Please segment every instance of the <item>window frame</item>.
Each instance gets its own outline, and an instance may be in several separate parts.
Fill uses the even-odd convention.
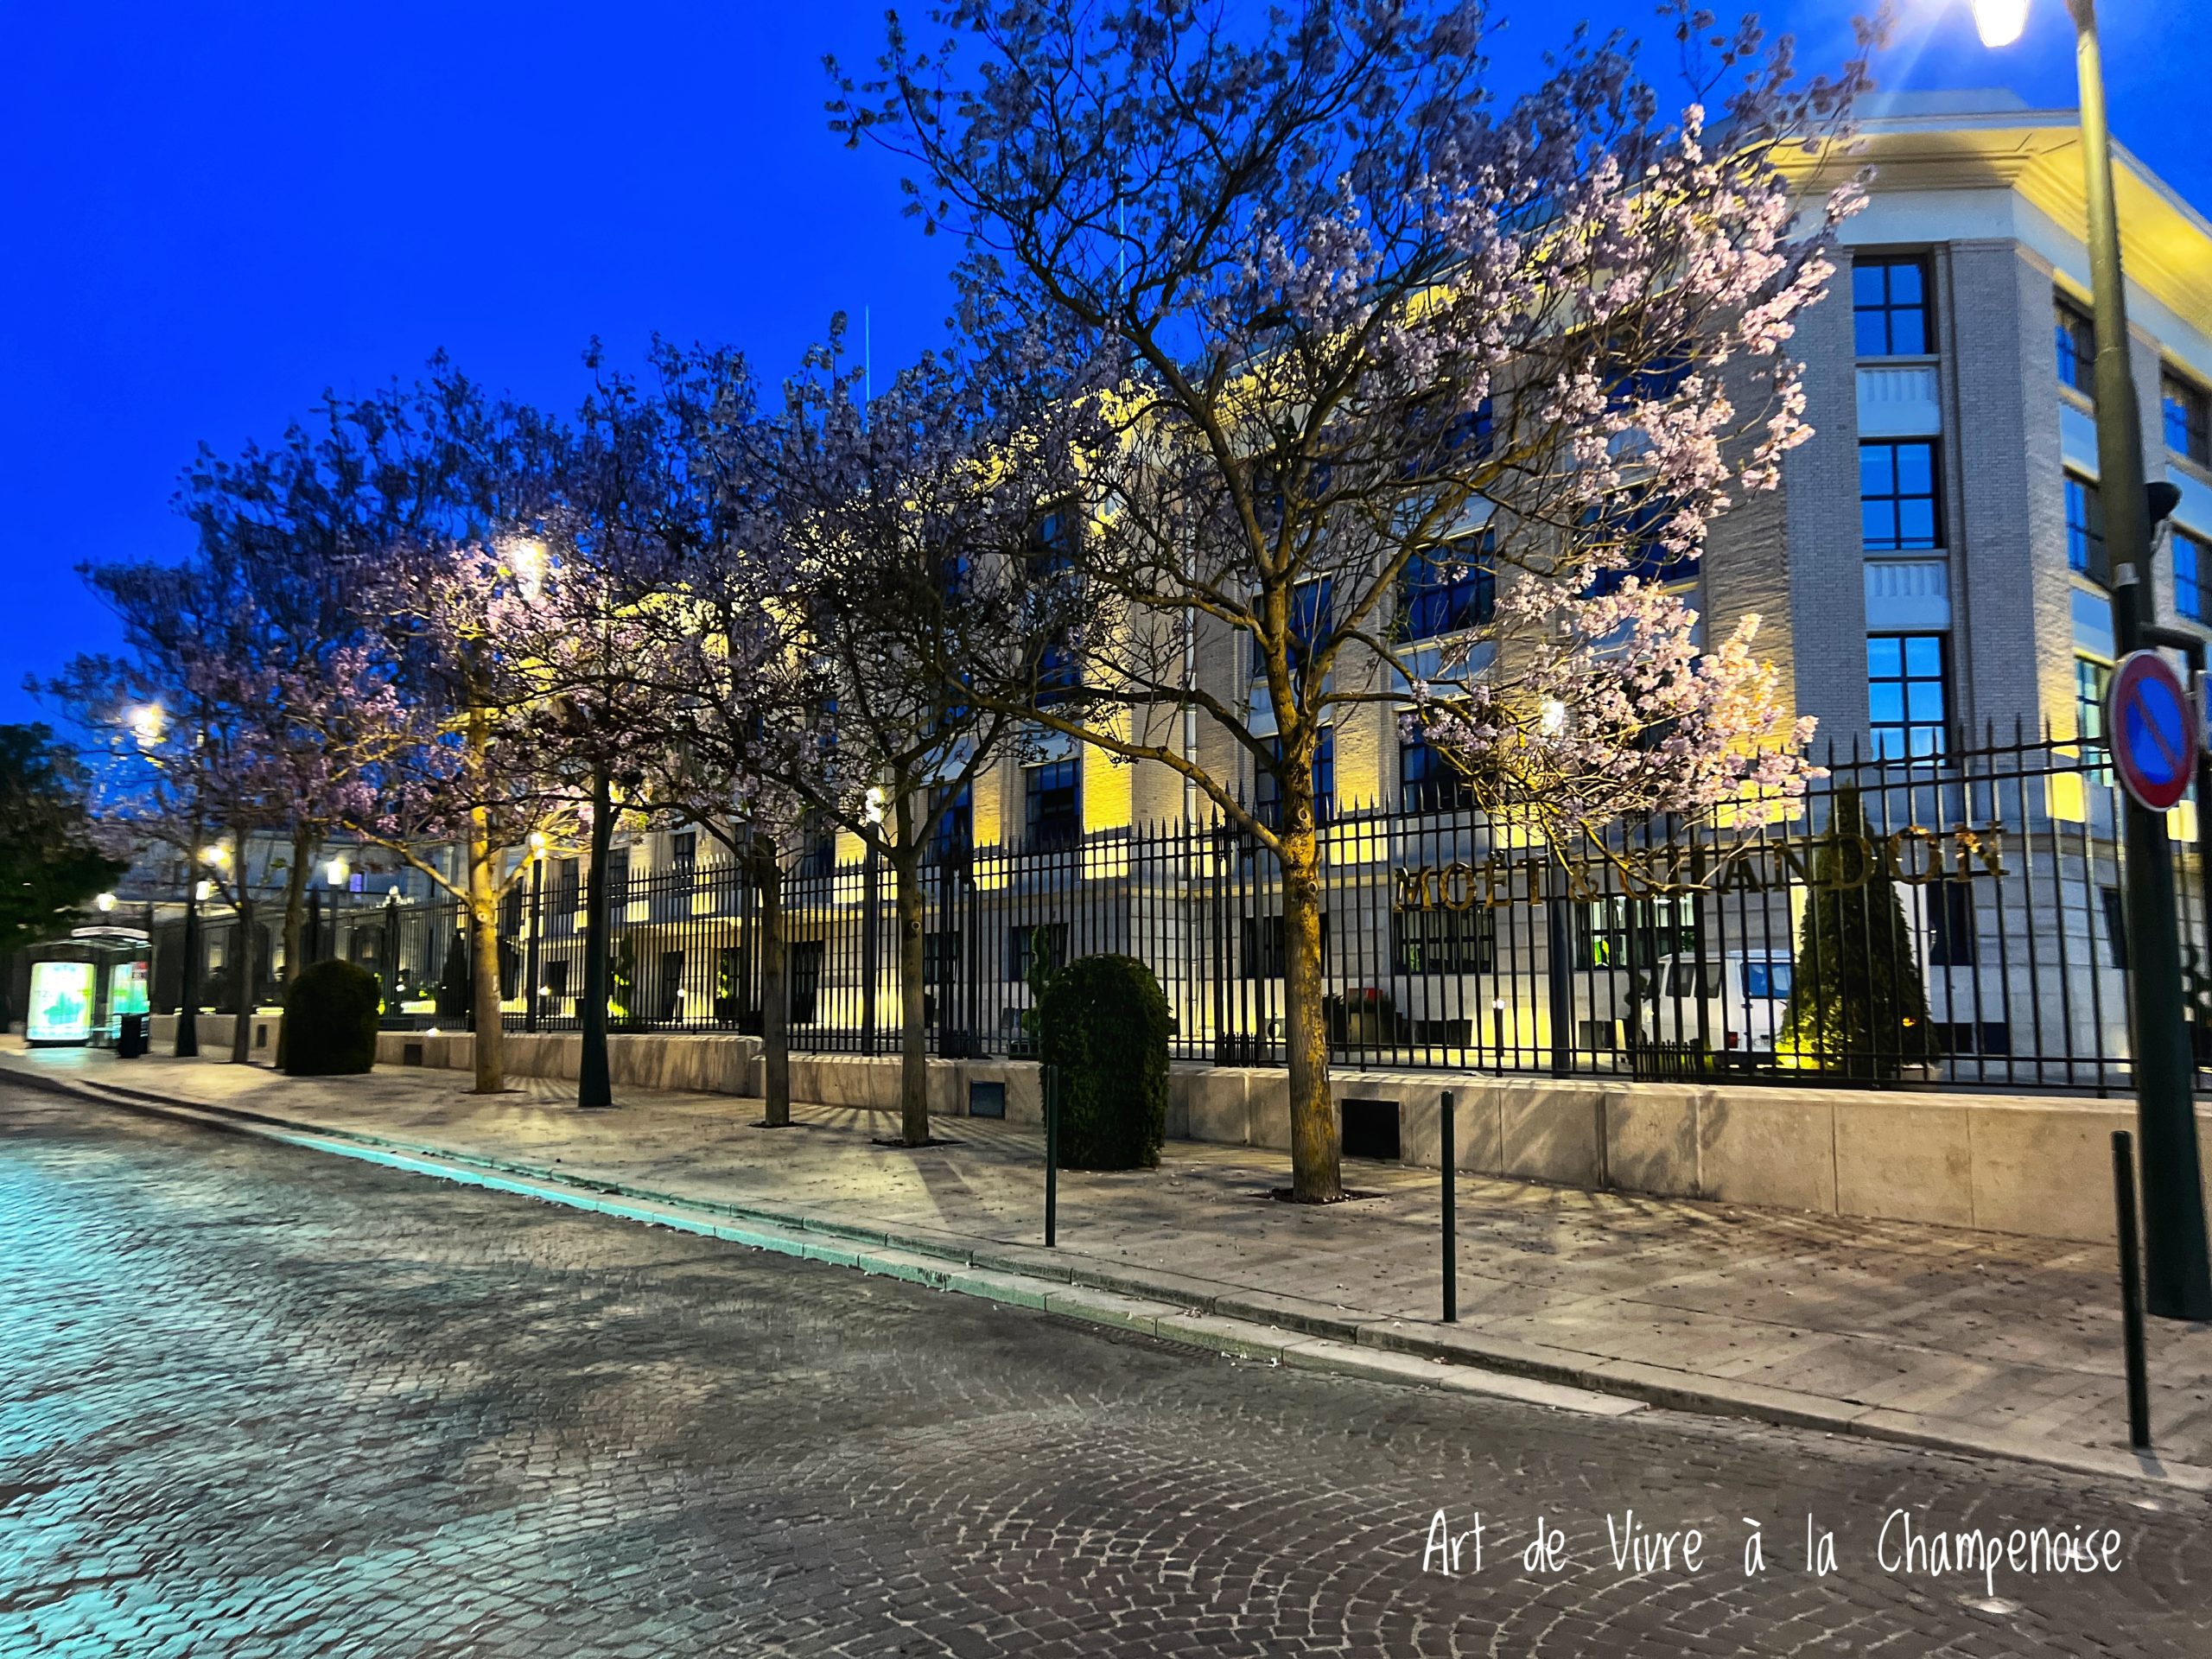
[[[1081,755],[1071,754],[1022,766],[1025,846],[1027,850],[1061,849],[1079,844],[1083,836]],[[1064,788],[1068,800],[1065,810],[1055,804],[1048,813],[1043,805],[1046,795],[1059,793]],[[1064,768],[1069,772],[1065,785],[1045,782],[1046,775]]]
[[[2063,475],[2068,569],[2073,574],[2085,576],[2100,586],[2110,588],[2110,562],[2099,482],[2069,468]],[[2082,561],[2075,561],[2076,544],[2084,549]],[[2077,521],[2075,505],[2077,498],[2084,505]]]
[[[1438,550],[1448,563],[1447,573],[1439,575],[1436,558],[1424,552],[1411,556],[1399,575],[1397,599],[1403,637],[1408,643],[1439,639],[1485,626],[1494,620],[1497,582],[1492,532],[1487,528],[1473,535],[1457,538]],[[1444,617],[1433,626],[1420,617],[1425,602],[1441,595]],[[1464,554],[1454,550],[1465,547],[1472,550]]]
[[[2162,438],[2168,451],[2202,467],[2212,469],[2212,395],[2203,385],[2169,365],[2160,365],[2160,423]],[[2181,443],[2176,444],[2175,408],[2177,403],[2182,407]]]
[[[1914,253],[1853,257],[1851,287],[1854,334],[1854,353],[1859,359],[1931,357],[1940,353],[1934,303],[1931,261],[1925,251]],[[1896,348],[1894,320],[1899,312],[1918,313],[1922,343],[1917,350],[1905,351]],[[1909,268],[1919,276],[1920,298],[1913,304],[1899,304],[1892,296],[1890,272]],[[1882,295],[1878,302],[1870,305],[1861,301],[1859,279],[1861,272],[1882,272]],[[1883,350],[1866,350],[1860,334],[1862,318],[1871,315],[1880,319]]]
[[[2170,532],[2177,614],[2202,626],[2212,626],[2212,540],[2176,524],[2171,525]],[[2188,549],[2189,580],[2183,582],[2183,549]]]
[[[1954,749],[1954,672],[1948,632],[1923,631],[1870,632],[1866,637],[1870,758],[1876,761],[1921,766],[1944,765]],[[1936,687],[1941,715],[1935,721],[1914,718],[1914,687],[1932,684]],[[1899,717],[1893,721],[1876,718],[1875,688],[1885,685],[1897,687]],[[1933,640],[1938,654],[1935,674],[1915,671],[1913,644]],[[1894,642],[1897,648],[1897,673],[1877,674],[1873,652],[1880,642]],[[1934,732],[1934,747],[1923,753],[1916,748],[1916,732]],[[1899,747],[1892,753],[1884,736],[1896,733]]]
[[[1859,485],[1862,551],[1869,553],[1910,553],[1943,551],[1948,544],[1943,505],[1943,471],[1941,440],[1931,436],[1864,439],[1859,442]],[[1928,486],[1925,495],[1917,491],[1907,493],[1901,483],[1897,453],[1909,448],[1926,451],[1928,461]],[[1930,521],[1929,540],[1924,543],[1904,540],[1904,503],[1927,501]],[[1866,464],[1869,451],[1887,451],[1890,493],[1869,495],[1866,487]],[[1870,503],[1889,502],[1893,539],[1884,543],[1872,540],[1867,534],[1866,512]]]
[[[2056,378],[2063,386],[2094,402],[2094,364],[2097,345],[2094,320],[2092,312],[2062,290],[2054,294],[2054,343]]]

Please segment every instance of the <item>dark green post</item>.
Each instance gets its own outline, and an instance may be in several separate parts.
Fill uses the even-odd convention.
[[[2182,987],[2175,885],[2164,816],[2127,797],[2123,800],[2126,920],[2134,1022],[2131,1045],[2141,1144],[2146,1307],[2156,1316],[2198,1321],[2212,1319],[2212,1262],[2208,1256],[2193,1094],[2195,1064]],[[2101,54],[2093,0],[2068,0],[2077,29],[2077,60],[2096,350],[2094,377],[2101,500],[2105,517],[2117,651],[2121,657],[2141,647],[2155,619],[2148,585],[2152,524],[2142,450],[2141,423],[2132,370]]]
[[[612,830],[611,776],[603,762],[594,769],[594,792],[587,895],[585,994],[580,1050],[578,1107],[586,1109],[601,1109],[612,1106],[607,1027],[611,950],[607,878]]]
[[[1059,1067],[1049,1065],[1041,1067],[1041,1084],[1046,1135],[1045,1243],[1047,1248],[1056,1247],[1057,1173],[1058,1132],[1059,1109]]]
[[[1458,1316],[1456,1283],[1456,1191],[1455,1093],[1447,1090],[1441,1093],[1440,1116],[1440,1151],[1442,1167],[1442,1321],[1456,1322]]]

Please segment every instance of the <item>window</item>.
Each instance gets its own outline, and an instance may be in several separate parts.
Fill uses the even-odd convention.
[[[626,846],[609,849],[607,864],[607,895],[609,905],[618,907],[626,905],[629,899],[631,882],[631,849]]]
[[[1326,823],[1334,817],[1333,753],[1333,731],[1325,730],[1319,735],[1313,760],[1311,783],[1317,822]],[[1263,766],[1256,771],[1253,806],[1255,817],[1270,830],[1282,828],[1282,804],[1280,779],[1276,771]],[[1274,760],[1280,765],[1283,751],[1280,737],[1268,740]]]
[[[1472,805],[1472,785],[1464,772],[1425,740],[1402,742],[1400,747],[1400,810],[1416,812],[1447,810]]]
[[[1491,621],[1495,611],[1496,584],[1488,531],[1429,554],[1417,555],[1408,562],[1400,579],[1399,602],[1408,640],[1421,640],[1469,629]]]
[[[1869,636],[1867,642],[1870,724],[1873,759],[1930,760],[1948,751],[1948,695],[1945,636],[1938,634]]]
[[[1082,685],[1080,664],[1065,645],[1057,641],[1046,645],[1039,654],[1034,678],[1034,702],[1039,707],[1062,701]]]
[[[970,785],[963,782],[957,789],[940,784],[931,796],[934,816],[928,855],[930,861],[940,864],[958,863],[966,858],[972,846],[972,806]]]
[[[697,845],[696,831],[683,831],[673,835],[670,840],[671,873],[687,882],[696,872]]]
[[[2177,526],[2171,531],[2177,607],[2179,615],[2201,624],[2212,622],[2212,543]]]
[[[1393,971],[1408,975],[1425,975],[1488,972],[1494,966],[1495,912],[1478,906],[1465,910],[1431,908],[1391,912]]]
[[[2064,480],[2068,562],[2069,569],[2088,575],[2098,582],[2109,584],[2109,572],[2101,502],[2097,486],[2076,474],[2068,474]]]
[[[2165,445],[2171,451],[2203,466],[2212,466],[2212,397],[2194,383],[2170,372],[2162,375],[2161,386],[2162,416]]]
[[[797,874],[803,877],[827,878],[835,874],[836,861],[836,832],[828,816],[815,809],[809,809],[803,817],[800,832],[803,842]]]
[[[2057,374],[2061,383],[2086,396],[2094,396],[2094,364],[2096,353],[2094,326],[2090,315],[2074,302],[2062,296],[2056,302],[2056,340]]]
[[[581,878],[580,860],[572,857],[560,859],[556,866],[555,901],[556,911],[565,913],[571,912],[579,908],[581,901]]]
[[[1936,448],[1932,439],[1862,442],[1859,449],[1863,544],[1867,550],[1929,550],[1942,546],[1937,506]]]
[[[1858,259],[1853,268],[1853,290],[1856,355],[1862,357],[1927,355],[1936,351],[1929,298],[1926,261],[1919,256]]]
[[[1644,585],[1663,585],[1691,580],[1697,574],[1698,553],[1675,553],[1660,537],[1660,533],[1676,511],[1670,502],[1645,498],[1620,515],[1618,509],[1593,512],[1586,522],[1598,541],[1620,543],[1627,557],[1623,568],[1599,571],[1585,590],[1584,597],[1600,597],[1618,591],[1627,578],[1633,576]]]
[[[924,982],[931,985],[946,985],[956,982],[961,957],[961,934],[956,929],[925,931],[924,938]]]
[[[1031,537],[1029,556],[1032,579],[1041,582],[1071,569],[1074,563],[1074,533],[1076,522],[1072,510],[1064,506],[1046,513],[1039,521]]]
[[[1009,927],[1005,976],[1009,982],[1027,982],[1039,964],[1048,974],[1065,965],[1069,959],[1070,928],[1066,922]]]
[[[1641,900],[1618,894],[1585,902],[1575,909],[1576,946],[1574,964],[1586,969],[1647,969],[1662,957],[1694,957],[1699,953],[1696,904],[1694,895],[1674,894]]]
[[[1976,961],[1976,939],[1973,888],[1963,880],[1933,882],[1925,889],[1929,962],[1932,966],[1973,966]]]
[[[2093,657],[2075,657],[2075,729],[2085,747],[2104,747],[2104,693],[2113,681],[2113,671]],[[2113,784],[2113,760],[2107,756],[2092,772],[2099,783]]]
[[[1023,767],[1027,836],[1032,849],[1074,845],[1081,836],[1079,758],[1069,758]]]
[[[2123,890],[2116,887],[2104,887],[2100,891],[2107,948],[2107,966],[2124,969],[2127,965],[2127,942],[2126,910]]]
[[[1791,995],[1794,983],[1794,963],[1773,958],[1758,959],[1746,958],[1743,969],[1745,1000],[1786,1002]]]
[[[1328,627],[1332,601],[1333,579],[1324,577],[1298,582],[1292,594],[1289,609],[1289,669],[1294,677],[1302,674],[1316,640]],[[1263,680],[1266,657],[1258,634],[1254,633],[1251,646],[1251,675],[1255,683]]]

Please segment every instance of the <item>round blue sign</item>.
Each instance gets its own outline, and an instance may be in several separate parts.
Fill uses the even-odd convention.
[[[2171,666],[2153,651],[2130,652],[2115,669],[2107,702],[2107,731],[2116,772],[2132,797],[2152,810],[2165,811],[2181,800],[2190,786],[2197,759],[2197,741],[2192,709],[2186,690]]]

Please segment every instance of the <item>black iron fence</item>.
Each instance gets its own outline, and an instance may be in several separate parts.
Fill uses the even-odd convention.
[[[2113,1092],[2129,1087],[2122,873],[2115,791],[2101,752],[2046,741],[1992,742],[1933,765],[1840,758],[1795,814],[1777,823],[1639,823],[1593,847],[1550,848],[1466,808],[1338,813],[1326,827],[1323,948],[1329,1046],[1340,1065]],[[1232,828],[1176,824],[1025,848],[985,847],[931,863],[924,874],[923,1003],[934,1052],[1019,1058],[1033,1052],[1037,988],[1057,965],[1088,953],[1125,952],[1149,963],[1170,1001],[1177,1058],[1232,1065],[1281,1064],[1288,939],[1274,856]],[[728,862],[702,861],[626,877],[609,897],[614,1030],[758,1032],[760,1004],[760,897]],[[874,860],[801,868],[786,877],[782,900],[791,1042],[798,1050],[889,1053],[899,1042],[899,968],[893,871]],[[500,995],[511,1029],[573,1030],[584,979],[584,889],[538,865],[508,889],[499,916]],[[348,912],[330,923],[338,950],[393,976],[411,1023],[460,1025],[467,1016],[471,965],[462,913],[449,903]],[[2186,805],[2171,817],[2190,1006],[2199,1034],[2212,1033],[2212,985],[2196,812]]]

